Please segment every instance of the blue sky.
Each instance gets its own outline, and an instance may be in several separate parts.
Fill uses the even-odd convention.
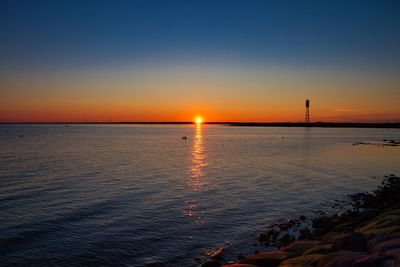
[[[256,1],[252,0],[244,1],[91,1],[62,0],[58,1],[2,1],[0,5],[0,16],[1,26],[0,61],[3,68],[8,66],[13,68],[78,66],[131,64],[135,62],[149,61],[154,62],[180,60],[206,61],[211,60],[230,60],[248,62],[256,64],[283,64],[340,65],[353,64],[362,66],[399,68],[400,54],[400,1]]]

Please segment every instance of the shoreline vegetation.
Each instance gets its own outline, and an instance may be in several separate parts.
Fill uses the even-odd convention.
[[[308,123],[302,122],[204,122],[201,124],[216,125],[226,126],[249,127],[314,127],[337,128],[400,128],[400,122],[367,123],[339,122],[312,122]],[[127,125],[185,125],[194,124],[194,122],[0,122],[0,125],[13,124],[63,124],[67,125],[72,124],[113,124],[120,125],[118,124]]]
[[[298,219],[293,219],[284,223],[272,225],[257,237],[258,244],[265,246],[265,252],[255,251],[253,255],[238,255],[238,262],[224,262],[223,257],[223,251],[210,260],[200,265],[202,267],[294,267],[298,266],[307,267],[400,267],[400,177],[393,175],[385,176],[381,184],[375,191],[350,195],[350,207],[347,211],[330,215],[322,214],[318,217],[311,219],[302,216]]]

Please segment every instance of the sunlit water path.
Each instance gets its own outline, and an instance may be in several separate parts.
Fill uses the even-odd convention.
[[[227,256],[233,258],[240,252],[246,253],[255,250],[253,238],[270,223],[301,215],[313,216],[318,209],[328,211],[336,199],[345,199],[347,194],[374,189],[380,182],[383,175],[400,173],[400,147],[381,147],[370,145],[351,146],[356,142],[389,139],[400,140],[400,131],[392,129],[261,128],[253,127],[200,126],[73,125],[0,125],[0,261],[4,265],[100,265],[143,266],[144,262],[160,260],[170,266],[190,266],[196,263],[193,259],[221,246],[227,247]]]

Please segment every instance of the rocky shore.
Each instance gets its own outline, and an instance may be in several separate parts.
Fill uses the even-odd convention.
[[[253,255],[239,255],[236,263],[226,263],[223,259],[223,249],[216,254],[213,259],[201,265],[203,267],[216,267],[220,266],[231,267],[274,267],[279,266],[284,267],[305,266],[328,267],[400,267],[400,177],[391,175],[386,177],[379,188],[371,193],[359,193],[350,196],[352,200],[351,208],[342,214],[326,215],[311,219],[302,216],[298,219],[281,224],[273,225],[258,237],[258,242],[265,246],[266,252],[255,251]]]

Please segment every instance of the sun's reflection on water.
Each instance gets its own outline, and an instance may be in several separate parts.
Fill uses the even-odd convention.
[[[190,176],[188,180],[188,185],[191,190],[195,193],[207,190],[207,182],[205,178],[205,168],[207,165],[205,152],[203,140],[201,124],[196,124],[192,147],[191,152],[191,158],[192,158],[190,170]],[[202,213],[198,211],[198,202],[194,199],[185,202],[185,214],[189,217],[195,219],[195,221],[200,223],[203,222]]]
[[[192,158],[191,173],[190,186],[193,191],[201,191],[206,190],[206,186],[207,184],[204,177],[204,168],[207,166],[205,153],[204,149],[201,124],[197,124],[195,129],[195,133],[193,142],[192,153],[191,152]]]

